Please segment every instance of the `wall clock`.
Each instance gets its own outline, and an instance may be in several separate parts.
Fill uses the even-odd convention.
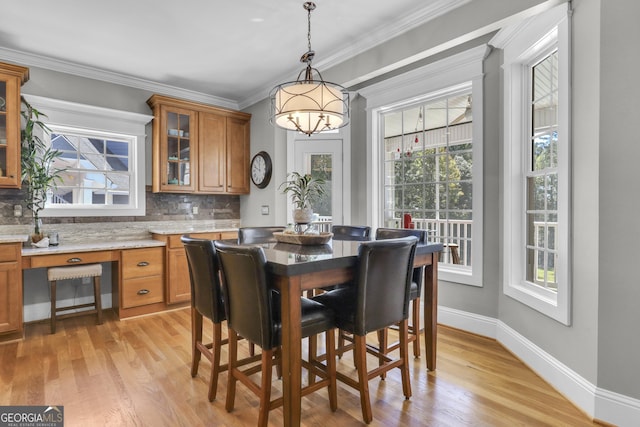
[[[259,188],[265,188],[269,183],[271,178],[272,172],[272,162],[270,157],[268,153],[264,151],[260,151],[252,158],[250,171],[251,175],[251,179],[254,184]]]

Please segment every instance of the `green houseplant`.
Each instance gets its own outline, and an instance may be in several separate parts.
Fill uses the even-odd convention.
[[[44,208],[47,200],[47,194],[49,190],[55,188],[61,179],[60,175],[63,169],[56,168],[53,164],[55,159],[61,155],[60,151],[54,149],[43,142],[39,135],[49,133],[49,128],[40,119],[47,116],[31,106],[27,99],[21,97],[22,107],[21,113],[23,120],[23,127],[21,131],[21,178],[23,186],[24,198],[27,209],[32,211],[34,222],[34,232],[31,238],[34,243],[42,239],[41,220],[38,213]]]
[[[309,174],[301,174],[297,172],[292,172],[287,175],[288,179],[281,184],[279,188],[286,194],[290,194],[291,200],[295,207],[293,216],[295,222],[304,224],[310,222],[313,212],[310,204],[322,197],[325,193],[325,180],[313,177]]]

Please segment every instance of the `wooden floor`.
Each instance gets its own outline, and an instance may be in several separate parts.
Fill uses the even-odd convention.
[[[96,326],[94,316],[71,318],[58,323],[58,333],[50,336],[48,323],[39,323],[26,326],[26,340],[0,345],[0,405],[64,405],[65,426],[254,426],[257,421],[257,401],[244,386],[238,385],[235,410],[228,414],[224,408],[226,373],[222,374],[218,388],[218,399],[211,404],[207,399],[207,381],[211,366],[205,358],[201,362],[197,378],[190,377],[190,318],[188,308],[120,322],[109,312],[103,325]],[[578,426],[594,425],[587,417],[495,341],[440,326],[438,340],[438,370],[427,373],[423,360],[417,359],[412,362],[411,375],[413,398],[404,400],[398,373],[392,371],[384,382],[376,378],[370,382],[374,420],[370,426]],[[303,425],[321,427],[363,425],[358,397],[354,390],[338,383],[338,412],[330,412],[326,389],[302,399]],[[270,425],[282,425],[282,408],[272,411],[269,417]],[[338,364],[342,371],[353,371],[352,357],[345,355]],[[280,381],[276,381],[274,387],[278,395]]]

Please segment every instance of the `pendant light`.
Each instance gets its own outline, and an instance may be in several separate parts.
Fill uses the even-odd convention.
[[[349,123],[349,95],[345,88],[337,84],[324,81],[319,71],[311,66],[315,53],[311,48],[311,11],[317,7],[314,2],[306,2],[302,5],[308,14],[308,51],[301,56],[300,61],[306,64],[306,68],[299,73],[296,81],[283,83],[274,87],[270,94],[271,112],[271,122],[279,127],[304,133],[310,136],[315,133],[339,128]]]

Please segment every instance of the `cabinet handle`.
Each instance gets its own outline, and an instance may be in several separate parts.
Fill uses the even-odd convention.
[[[82,259],[80,258],[74,257],[69,259],[68,258],[67,263],[77,263],[82,262]]]
[[[145,267],[149,265],[149,262],[145,261],[142,261],[137,264],[138,267]]]
[[[150,291],[146,289],[142,289],[137,292],[138,295],[145,295],[149,293],[150,293]]]

